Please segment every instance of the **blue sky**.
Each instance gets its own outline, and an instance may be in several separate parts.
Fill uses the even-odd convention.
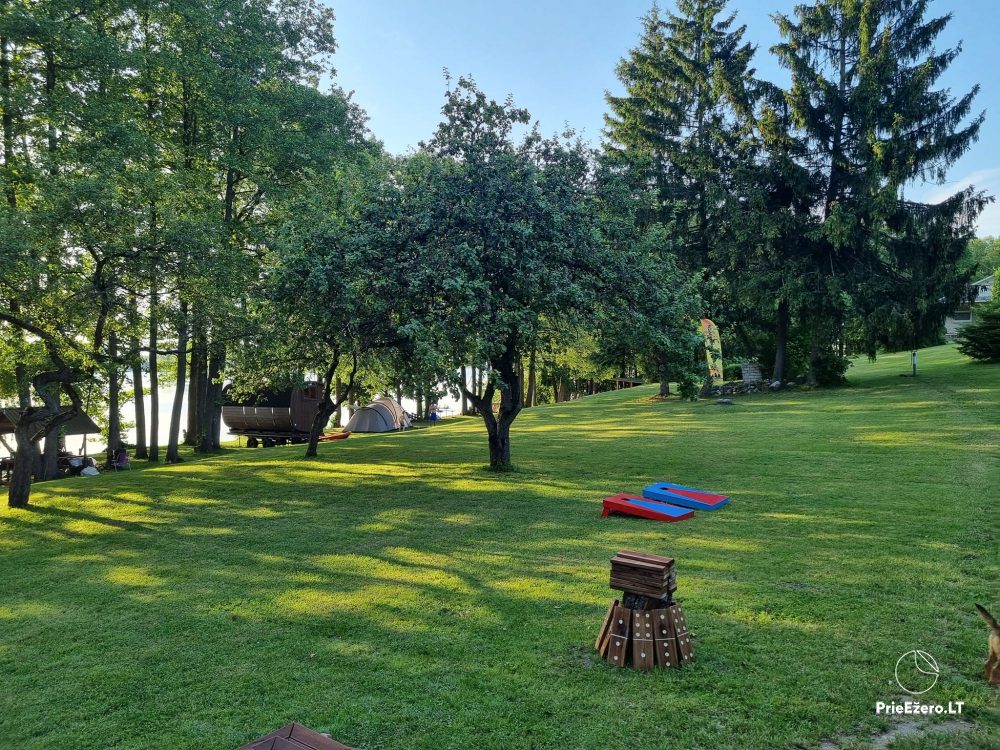
[[[439,119],[444,88],[443,67],[454,75],[471,74],[487,94],[499,100],[511,93],[518,105],[528,108],[545,133],[560,132],[567,123],[598,145],[605,111],[604,91],[620,89],[613,70],[617,62],[636,42],[640,29],[639,18],[649,9],[652,0],[509,0],[503,3],[469,0],[325,0],[336,12],[339,50],[334,60],[339,82],[369,114],[371,129],[391,153],[403,153],[431,135]],[[936,14],[953,13],[954,19],[940,39],[941,46],[963,42],[964,50],[942,83],[961,94],[977,83],[982,85],[976,108],[988,114],[979,142],[952,168],[946,185],[914,185],[912,198],[935,201],[970,183],[1000,196],[1000,159],[994,147],[1000,144],[1000,84],[998,80],[996,28],[1000,28],[999,0],[932,0],[931,11]],[[755,63],[761,76],[781,83],[785,78],[767,49],[779,39],[770,14],[791,11],[793,0],[731,0],[730,7],[747,28],[747,39],[759,45]],[[1000,235],[1000,205],[994,204],[981,217],[978,233]],[[661,0],[661,6],[670,7],[672,0]]]

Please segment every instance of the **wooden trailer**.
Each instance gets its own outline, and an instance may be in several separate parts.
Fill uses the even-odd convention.
[[[322,384],[310,381],[299,388],[283,391],[262,391],[249,398],[237,402],[229,398],[229,388],[224,391],[225,400],[222,411],[222,418],[230,433],[247,438],[248,447],[283,445],[289,443],[299,443],[307,441],[314,420],[322,402]]]

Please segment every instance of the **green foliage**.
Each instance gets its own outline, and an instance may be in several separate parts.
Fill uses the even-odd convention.
[[[663,383],[677,382],[683,396],[693,398],[697,393],[705,374],[703,338],[697,326],[705,304],[699,292],[701,278],[679,268],[669,237],[662,226],[654,225],[630,248],[618,256],[617,261],[623,265],[620,272],[630,283],[605,311],[608,324],[603,334],[614,339],[607,347],[620,355],[629,351],[638,357],[641,367],[648,377]]]
[[[645,195],[644,208],[637,218],[642,227],[658,221],[669,228],[675,237],[677,258],[690,270],[708,266],[716,235],[725,220],[730,178],[736,165],[754,88],[750,64],[755,48],[743,42],[745,27],[733,27],[735,15],[723,16],[726,0],[679,0],[676,12],[662,17],[656,6],[643,18],[643,33],[639,43],[615,69],[627,93],[621,97],[607,95],[610,112],[606,117],[606,150],[611,162],[621,166],[634,188]]]
[[[540,388],[536,397],[536,403],[556,402],[575,391],[586,390],[592,380],[597,386],[621,374],[621,362],[611,362],[607,360],[601,341],[602,323],[598,323],[598,329],[585,323],[570,328],[548,329],[543,322],[536,352],[536,366]],[[522,371],[530,365],[530,361],[522,364]]]
[[[970,267],[970,275],[974,281],[987,277],[1000,271],[1000,238],[990,236],[988,237],[971,239],[968,244],[965,259],[966,264]]]
[[[957,337],[959,351],[974,359],[986,362],[1000,362],[1000,302],[995,301],[989,304],[976,308],[974,321],[963,326]]]
[[[759,358],[766,371],[773,361],[772,378],[789,380],[795,373],[788,355],[791,347],[810,344],[812,325],[825,318],[828,291],[824,283],[826,271],[815,252],[812,237],[816,229],[817,175],[805,165],[806,142],[797,136],[783,92],[772,86],[763,86],[752,130],[744,142],[744,159],[735,167],[733,180],[741,200],[732,202],[728,221],[722,228],[714,260],[720,271],[715,280],[716,322],[731,333],[727,353]]]
[[[513,350],[521,351],[536,336],[542,316],[553,325],[574,320],[592,304],[600,258],[595,256],[598,246],[586,199],[590,189],[590,155],[579,140],[544,139],[532,129],[518,143],[511,139],[515,126],[528,124],[528,113],[508,103],[489,101],[470,79],[459,78],[442,111],[446,118],[424,150],[433,158],[446,163],[429,171],[423,187],[436,218],[447,231],[442,243],[446,255],[434,257],[435,243],[425,241],[423,261],[444,270],[437,289],[449,302],[448,328],[451,336],[466,342],[465,351],[475,359],[497,361]]]
[[[329,174],[366,145],[361,113],[338,88],[322,94],[316,87],[334,49],[331,11],[309,0],[273,4],[264,0],[129,4],[114,2],[81,5],[53,0],[40,3],[0,4],[0,125],[3,159],[0,174],[0,334],[21,377],[15,389],[22,404],[54,393],[46,385],[56,382],[63,393],[36,415],[43,421],[68,414],[60,399],[80,408],[80,391],[94,384],[112,391],[144,344],[177,356],[179,382],[168,457],[175,456],[189,345],[191,358],[190,406],[199,432],[213,432],[227,346],[241,335],[247,293],[259,277],[261,251],[306,191],[316,188],[312,176]],[[108,422],[114,431],[121,399],[109,400]]]
[[[405,261],[390,256],[359,221],[359,202],[385,177],[385,166],[381,159],[360,159],[351,168],[342,168],[335,179],[314,179],[311,190],[289,207],[289,217],[269,240],[256,293],[247,302],[244,335],[231,370],[237,392],[251,392],[267,384],[286,388],[310,373],[318,373],[324,388],[324,410],[314,428],[314,437],[318,437],[334,409],[355,395],[379,370],[378,354],[401,344],[400,322],[409,318]],[[308,452],[316,452],[314,442]]]
[[[434,428],[401,434],[361,435],[320,447],[320,460],[305,463],[296,447],[227,451],[208,460],[38,486],[35,513],[0,510],[0,586],[4,627],[0,630],[5,742],[18,750],[65,748],[235,748],[295,718],[354,747],[384,750],[537,750],[544,748],[687,750],[819,748],[827,738],[860,749],[887,726],[872,705],[894,694],[893,668],[900,655],[926,641],[943,669],[932,700],[964,700],[963,724],[950,733],[904,738],[908,750],[995,750],[1000,724],[996,690],[980,678],[987,631],[970,602],[982,601],[997,615],[996,479],[1000,470],[1000,367],[974,365],[948,346],[924,353],[921,378],[900,378],[909,356],[894,354],[852,370],[856,387],[809,393],[751,395],[724,409],[711,401],[649,403],[656,387],[640,387],[528,410],[518,419],[517,474],[484,474],[479,420],[450,418]],[[608,556],[625,546],[668,553],[677,559],[678,593],[693,631],[696,663],[671,672],[635,673],[602,664],[591,645],[614,593],[607,586]],[[729,506],[676,524],[600,515],[601,498],[668,473],[680,482],[732,494]]]
[[[971,111],[978,87],[956,98],[947,88],[934,88],[959,53],[958,47],[939,51],[934,46],[950,17],[926,18],[928,3],[896,0],[859,3],[852,0],[822,0],[814,5],[798,5],[793,17],[778,15],[778,27],[785,40],[773,49],[793,78],[787,99],[794,122],[808,146],[806,166],[819,176],[818,211],[821,223],[813,238],[817,269],[825,269],[828,307],[823,316],[841,326],[847,315],[858,315],[865,329],[866,350],[873,356],[877,346],[902,337],[906,345],[916,346],[939,328],[948,306],[958,300],[970,278],[960,262],[979,213],[989,199],[972,186],[933,206],[905,201],[904,187],[914,179],[944,181],[948,167],[975,142],[984,116]],[[836,295],[842,293],[848,305],[840,304]]]
[[[508,100],[502,103],[488,99],[470,78],[459,78],[447,93],[441,122],[433,138],[413,157],[402,161],[381,199],[372,202],[367,221],[384,233],[380,244],[394,257],[413,259],[405,265],[410,300],[421,301],[403,327],[414,343],[414,357],[447,363],[452,370],[469,361],[489,363],[490,377],[484,392],[467,394],[483,417],[490,439],[492,466],[509,463],[509,441],[506,432],[522,407],[521,361],[538,341],[543,323],[556,328],[572,326],[592,312],[602,278],[602,247],[591,210],[592,166],[591,153],[569,133],[562,138],[542,138],[534,128],[517,140],[514,133],[529,122],[528,113]],[[492,412],[493,393],[502,394],[496,417]]]

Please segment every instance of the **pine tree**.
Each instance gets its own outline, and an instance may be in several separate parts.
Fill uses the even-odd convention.
[[[964,326],[958,336],[958,348],[964,354],[972,358],[986,362],[1000,363],[1000,301],[995,301],[977,312],[977,319],[973,322]]]
[[[788,99],[794,118],[808,144],[807,165],[819,174],[818,211],[822,223],[815,245],[814,270],[825,275],[826,305],[818,299],[817,310],[828,326],[831,313],[842,318],[847,312],[839,301],[847,298],[865,319],[867,345],[871,354],[888,317],[903,315],[914,346],[945,306],[935,310],[928,301],[955,295],[963,282],[956,269],[975,220],[987,199],[972,187],[933,207],[905,201],[905,189],[916,180],[943,181],[948,167],[976,141],[983,115],[969,117],[978,86],[959,98],[934,86],[960,52],[960,47],[937,51],[933,45],[951,17],[926,18],[929,0],[820,0],[814,4],[797,6],[793,17],[775,16],[784,41],[772,49],[793,77]],[[814,359],[829,341],[813,341]]]
[[[658,6],[654,5],[642,20],[643,32],[638,45],[616,66],[616,73],[626,90],[624,96],[605,95],[611,113],[605,114],[605,144],[606,164],[618,166],[629,178],[633,189],[646,198],[642,221],[646,224],[666,220],[665,208],[669,203],[671,194],[668,178],[671,141],[679,131],[673,115],[674,93],[663,85],[665,77],[666,38]]]
[[[616,71],[626,90],[623,97],[607,96],[610,113],[606,115],[606,151],[637,176],[634,183],[652,192],[652,206],[646,219],[667,225],[680,242],[680,259],[690,268],[704,268],[711,262],[712,240],[723,220],[729,185],[727,178],[739,157],[739,149],[752,108],[755,85],[750,64],[756,48],[743,42],[745,26],[734,26],[735,14],[724,15],[726,0],[678,0],[677,11],[662,17],[656,5],[643,20],[644,31],[639,43],[619,65]]]
[[[781,382],[790,376],[788,350],[793,324],[815,296],[809,285],[817,278],[810,272],[810,238],[815,222],[816,178],[803,163],[804,142],[794,132],[784,92],[775,86],[765,84],[743,159],[734,169],[733,177],[739,197],[719,238],[726,272],[720,276],[721,289],[726,293],[724,308],[746,356],[752,357],[773,352],[772,378]]]
[[[635,217],[642,235],[661,225],[670,239],[669,246],[683,270],[700,272],[707,305],[701,312],[715,315],[712,278],[726,253],[719,241],[728,222],[734,196],[732,176],[743,151],[757,87],[750,64],[756,48],[743,42],[745,27],[735,25],[735,14],[725,14],[726,0],[678,0],[676,13],[662,14],[656,4],[643,19],[643,31],[637,46],[619,63],[616,72],[626,91],[623,96],[606,95],[610,111],[605,117],[605,168],[617,172],[633,190],[640,207]],[[655,358],[662,373],[686,365],[682,362],[665,362],[662,351],[646,355]],[[666,268],[672,267],[673,258],[660,258]],[[660,391],[667,392],[665,380]]]

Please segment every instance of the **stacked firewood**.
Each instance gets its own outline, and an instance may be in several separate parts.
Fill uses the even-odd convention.
[[[602,658],[615,666],[628,666],[644,670],[678,667],[684,662],[694,658],[684,613],[672,597],[677,588],[673,559],[665,557],[630,551],[620,551],[611,561],[610,587],[622,591],[623,597],[615,600],[609,608],[595,645]]]

